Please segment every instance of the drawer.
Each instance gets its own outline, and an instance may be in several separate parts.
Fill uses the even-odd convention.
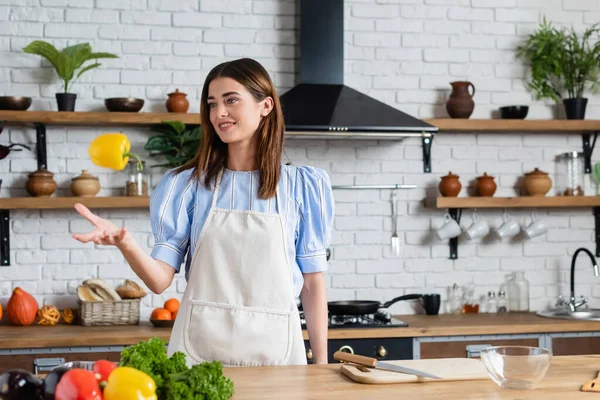
[[[120,361],[120,352],[83,352],[79,353],[56,353],[48,354],[46,353],[34,354],[0,355],[0,374],[11,369],[19,368],[35,373],[35,360],[43,360],[50,361],[48,368],[53,367],[52,359],[58,359],[63,358],[65,362],[74,361],[94,361],[104,359],[116,362]],[[37,371],[41,373],[45,371]]]
[[[441,341],[437,342],[420,342],[420,359],[450,358],[458,358],[479,357],[477,350],[482,345],[498,346],[505,345],[532,346],[539,347],[539,338],[534,338],[513,339],[507,338],[508,339],[480,340]],[[472,350],[468,356],[467,346],[471,346]]]
[[[552,348],[553,354],[558,356],[567,355],[577,355],[600,354],[600,337],[552,337]]]

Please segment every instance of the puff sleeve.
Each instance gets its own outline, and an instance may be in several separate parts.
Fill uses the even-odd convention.
[[[196,180],[189,180],[192,170],[188,170],[178,174],[174,174],[170,171],[165,174],[151,195],[150,204],[150,220],[155,243],[150,256],[168,264],[178,272],[189,247],[191,228],[191,222],[195,204]]]
[[[299,210],[296,237],[296,260],[302,273],[308,273],[321,272],[327,269],[326,251],[330,243],[335,209],[335,205],[329,175],[323,170],[311,167],[297,167],[296,199],[298,203]]]

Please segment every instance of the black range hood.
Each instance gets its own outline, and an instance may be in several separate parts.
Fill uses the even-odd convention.
[[[281,96],[281,102],[284,115],[287,135],[294,137],[377,139],[395,139],[411,136],[430,136],[439,129],[343,84],[344,66],[343,48],[344,44],[344,0],[300,0],[300,83]]]

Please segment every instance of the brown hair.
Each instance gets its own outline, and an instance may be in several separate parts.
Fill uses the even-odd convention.
[[[261,64],[252,59],[243,58],[219,64],[213,68],[207,76],[202,91],[200,103],[201,127],[202,131],[200,145],[194,157],[189,161],[176,169],[174,173],[179,173],[189,169],[196,169],[191,176],[201,182],[204,174],[204,186],[210,188],[220,171],[227,166],[228,146],[220,139],[210,121],[207,101],[209,84],[216,78],[227,77],[235,80],[244,86],[257,101],[261,101],[268,97],[273,97],[274,107],[268,115],[262,118],[257,129],[258,141],[258,147],[256,157],[260,175],[258,194],[260,199],[266,199],[274,196],[280,176],[281,163],[284,135],[284,121],[279,99],[268,73]]]

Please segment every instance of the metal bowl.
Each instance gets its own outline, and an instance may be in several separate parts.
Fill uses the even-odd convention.
[[[131,97],[125,98],[109,98],[105,99],[105,105],[108,110],[112,112],[137,112],[141,110],[144,104],[144,100]]]
[[[26,110],[30,107],[32,103],[32,97],[16,96],[0,96],[0,110],[22,111]]]

